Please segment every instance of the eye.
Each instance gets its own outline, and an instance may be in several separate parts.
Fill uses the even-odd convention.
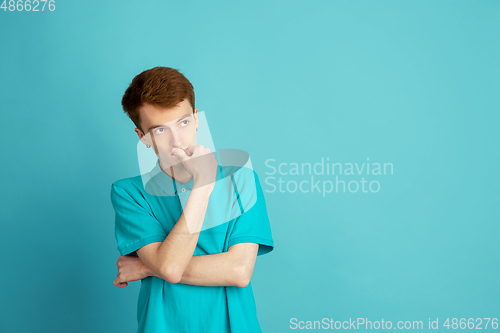
[[[186,126],[189,122],[189,120],[183,120],[181,123],[182,127]]]
[[[156,134],[160,134],[164,132],[164,128],[160,127],[154,130],[155,135]]]

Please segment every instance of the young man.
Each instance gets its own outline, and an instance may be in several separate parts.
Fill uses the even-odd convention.
[[[158,158],[155,171],[146,183],[142,175],[114,181],[111,190],[111,200],[116,213],[115,234],[121,256],[117,262],[118,274],[114,284],[119,287],[127,286],[127,282],[141,280],[137,316],[139,333],[182,332],[190,333],[261,332],[250,281],[257,256],[273,251],[274,245],[263,193],[258,177],[253,170],[219,165],[210,149],[197,144],[197,131],[199,124],[198,109],[194,108],[195,97],[192,84],[176,69],[165,67],[155,67],[141,73],[135,77],[123,96],[122,107],[136,126],[135,131],[144,145],[153,149]],[[205,226],[214,219],[220,218],[216,224]],[[253,197],[254,201],[244,199]]]

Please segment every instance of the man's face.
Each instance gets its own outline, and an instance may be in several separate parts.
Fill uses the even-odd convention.
[[[193,111],[189,101],[186,99],[173,108],[162,108],[149,104],[145,104],[139,108],[141,122],[141,126],[145,132],[144,135],[137,127],[135,130],[142,142],[151,145],[152,150],[156,147],[155,151],[162,163],[171,166],[176,165],[180,163],[180,159],[171,152],[172,148],[179,148],[185,150],[190,145],[196,145],[197,140],[196,131],[198,124],[197,109]]]

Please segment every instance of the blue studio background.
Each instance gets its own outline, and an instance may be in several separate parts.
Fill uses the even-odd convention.
[[[294,321],[334,320],[413,321],[439,320],[440,330],[446,318],[500,318],[499,255],[499,179],[500,1],[188,1],[56,1],[55,11],[25,12],[0,10],[0,104],[2,121],[1,206],[2,263],[0,308],[1,332],[135,332],[139,281],[121,289],[114,286],[118,253],[114,236],[114,215],[109,196],[112,181],[139,174],[134,126],[121,109],[121,96],[135,75],[156,65],[177,68],[195,85],[196,107],[205,112],[216,147],[248,150],[264,190],[275,243],[275,251],[258,258],[252,281],[260,323],[264,332],[290,332]],[[320,163],[322,158],[345,166],[349,163],[391,163],[393,173],[341,175],[307,174],[290,175],[293,163]],[[362,177],[373,184],[372,191],[311,192],[311,175],[321,188],[342,181],[361,186]],[[302,181],[306,192],[294,188]]]

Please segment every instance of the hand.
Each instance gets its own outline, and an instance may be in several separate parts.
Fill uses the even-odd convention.
[[[140,280],[152,275],[149,272],[149,268],[141,261],[139,257],[129,256],[120,256],[116,264],[118,267],[118,271],[117,278],[113,282],[114,285],[121,288],[127,286],[128,282]]]
[[[192,175],[194,180],[202,183],[201,186],[215,183],[217,169],[218,163],[210,149],[200,145],[191,145],[187,147],[187,152],[181,149],[175,148],[172,149],[172,153],[178,157],[186,170]]]

